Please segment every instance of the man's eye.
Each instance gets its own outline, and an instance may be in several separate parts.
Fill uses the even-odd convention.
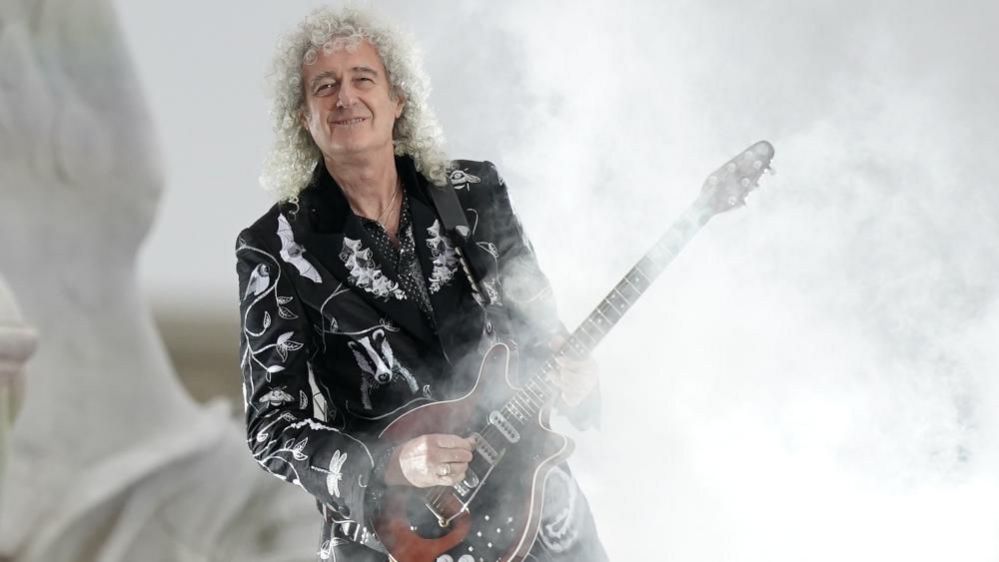
[[[314,93],[317,95],[327,93],[332,90],[334,84],[330,83],[325,83],[317,86]]]

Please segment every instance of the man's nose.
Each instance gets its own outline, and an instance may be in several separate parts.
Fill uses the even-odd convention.
[[[347,108],[354,104],[356,97],[356,93],[348,81],[345,81],[340,87],[337,94],[337,106],[340,107]]]

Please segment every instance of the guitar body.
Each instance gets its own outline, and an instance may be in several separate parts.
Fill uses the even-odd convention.
[[[512,415],[497,410],[504,400],[522,389],[515,387],[510,375],[511,350],[504,344],[496,344],[485,354],[473,389],[461,398],[421,406],[397,418],[381,433],[381,438],[396,446],[421,435],[437,433],[467,435],[471,429],[483,428],[477,435],[479,443],[464,481],[455,487],[418,488],[403,486],[389,486],[375,519],[375,529],[394,559],[400,562],[455,561],[520,561],[527,555],[538,532],[543,504],[545,478],[550,470],[570,454],[573,445],[568,438],[548,429],[549,408],[543,406],[510,434],[494,430],[502,417]]]

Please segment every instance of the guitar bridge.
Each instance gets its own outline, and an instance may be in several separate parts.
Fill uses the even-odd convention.
[[[465,478],[454,486],[455,490],[463,497],[469,494],[473,489],[479,485],[480,481],[477,475],[469,467],[466,471]]]

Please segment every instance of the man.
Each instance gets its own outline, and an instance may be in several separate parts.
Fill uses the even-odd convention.
[[[540,356],[564,336],[549,287],[511,209],[505,185],[489,162],[449,161],[444,158],[436,122],[426,103],[428,87],[406,38],[357,11],[322,8],[311,14],[279,48],[275,66],[274,117],[277,142],[262,179],[281,201],[239,235],[236,248],[242,328],[241,361],[249,447],[260,466],[314,495],[324,519],[319,559],[387,560],[386,550],[371,521],[385,486],[452,487],[464,479],[477,442],[469,434],[429,433],[392,446],[377,436],[387,424],[415,406],[467,394],[485,350],[498,341],[508,342],[524,358]],[[565,465],[548,474],[541,524],[529,556],[539,560],[605,560],[587,505]],[[590,362],[564,362],[559,373],[561,408],[580,426],[592,421],[596,373]],[[453,240],[443,225],[430,190],[455,190],[469,225],[469,241]],[[464,543],[438,559],[479,560]]]

